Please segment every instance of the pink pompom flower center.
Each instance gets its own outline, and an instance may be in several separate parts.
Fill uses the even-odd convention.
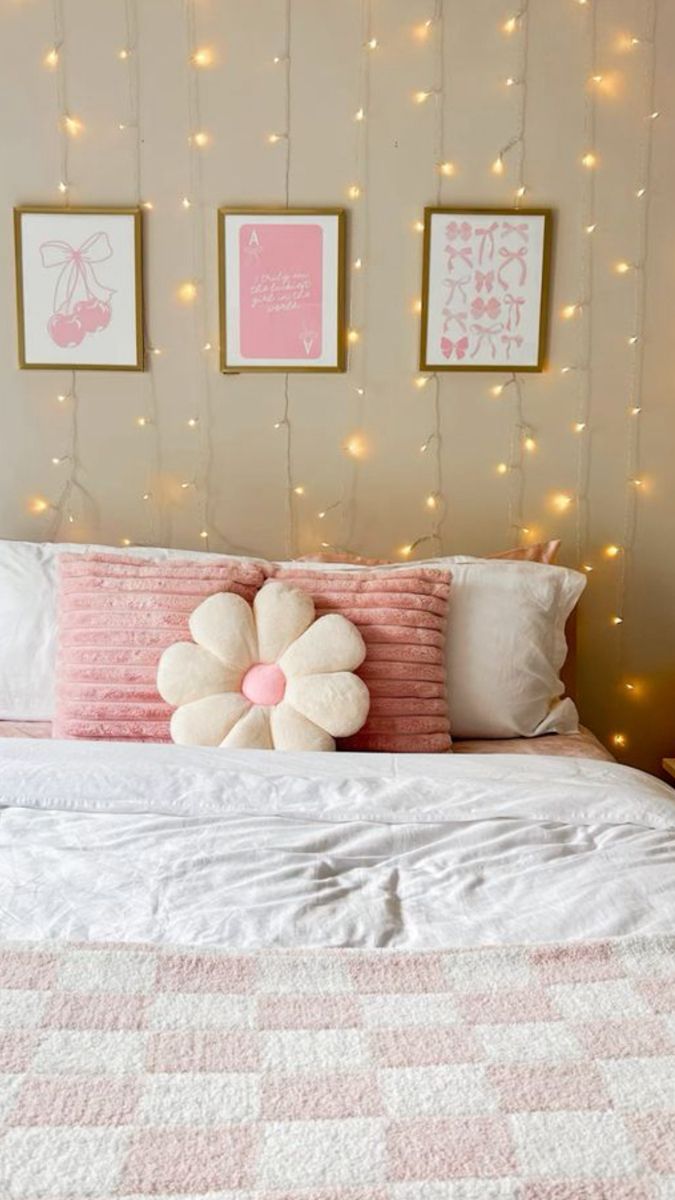
[[[241,690],[246,699],[252,703],[261,706],[275,706],[283,700],[286,688],[286,678],[280,667],[275,664],[267,664],[259,663],[249,668],[242,681]]]

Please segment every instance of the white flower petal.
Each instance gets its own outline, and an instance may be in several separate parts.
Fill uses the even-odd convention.
[[[162,698],[174,708],[214,694],[238,691],[242,672],[229,668],[209,651],[191,642],[174,643],[165,650],[160,659],[157,675],[157,687]]]
[[[219,746],[231,729],[250,707],[248,701],[240,694],[230,693],[226,694],[208,696],[178,708],[171,719],[171,734],[174,742],[180,745]]]
[[[270,728],[269,709],[253,706],[235,725],[222,742],[222,746],[227,749],[257,749],[272,750],[273,746]]]
[[[366,655],[365,643],[358,629],[349,621],[339,614],[328,614],[318,619],[297,641],[292,644],[280,660],[279,665],[287,678],[338,671],[350,671],[360,666]]]
[[[314,619],[315,609],[311,596],[297,588],[291,587],[280,582],[273,581],[267,583],[257,594],[254,601],[254,608],[258,639],[258,650],[260,661],[266,663],[276,663],[287,648],[308,629]]]
[[[285,697],[286,702],[308,719],[335,737],[351,736],[361,728],[367,718],[370,702],[368,689],[361,679],[347,671],[328,674],[298,676],[288,680]]]
[[[288,703],[281,703],[270,710],[271,731],[275,751],[335,751],[335,740],[327,733],[302,715]]]
[[[190,631],[195,642],[213,654],[229,667],[242,673],[258,659],[254,619],[251,608],[243,598],[234,593],[217,593],[204,600],[192,613],[189,623]]]

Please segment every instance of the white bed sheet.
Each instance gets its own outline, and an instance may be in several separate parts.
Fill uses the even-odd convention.
[[[54,938],[159,942],[248,948],[300,945],[421,947],[572,939],[675,930],[675,801],[669,788],[652,777],[610,762],[553,757],[275,754],[247,751],[223,753],[170,746],[5,739],[0,748],[0,937],[15,939]]]

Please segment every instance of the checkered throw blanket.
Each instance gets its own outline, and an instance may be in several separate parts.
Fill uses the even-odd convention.
[[[637,937],[608,942],[413,953],[339,950],[281,951],[241,954],[113,945],[15,945],[0,950],[0,1194],[3,1200],[172,1197],[263,1200],[461,1200],[512,1197],[522,1200],[648,1200],[675,1196],[675,937]]]

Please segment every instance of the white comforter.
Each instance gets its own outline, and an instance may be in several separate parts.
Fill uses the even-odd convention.
[[[647,775],[615,764],[579,759],[500,756],[279,755],[262,752],[227,752],[160,746],[9,740],[0,745],[0,937],[14,939],[53,938],[165,942],[248,948],[299,945],[422,947],[585,938],[675,929],[675,798],[669,788]]]

